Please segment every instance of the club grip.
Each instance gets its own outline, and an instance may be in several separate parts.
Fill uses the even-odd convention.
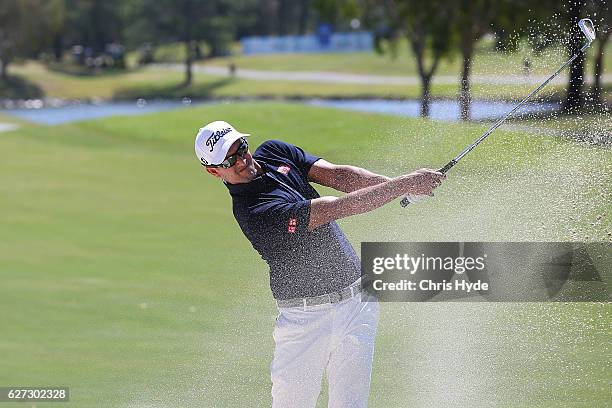
[[[426,198],[428,196],[422,195],[406,195],[401,199],[400,204],[402,207],[406,207],[410,204],[412,204],[422,200]]]
[[[457,162],[457,161],[453,159],[442,168],[438,170],[440,172],[444,174],[450,170]]]

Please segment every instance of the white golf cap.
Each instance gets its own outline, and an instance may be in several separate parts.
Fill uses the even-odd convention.
[[[202,164],[207,165],[217,165],[224,161],[227,153],[234,142],[242,137],[251,135],[238,132],[235,128],[225,121],[214,121],[199,129],[195,139],[195,149],[196,155]]]

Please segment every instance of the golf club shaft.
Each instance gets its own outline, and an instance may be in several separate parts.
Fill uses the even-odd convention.
[[[484,140],[496,129],[534,95],[536,94],[569,65],[592,43],[589,41],[567,61],[563,64],[549,77],[503,117],[499,120],[473,143],[470,145],[438,171],[442,173],[446,173],[453,167],[466,155]],[[401,206],[405,207],[412,202],[416,201],[416,197],[408,195],[402,198],[400,202]]]
[[[539,92],[544,87],[553,79],[565,68],[573,62],[583,51],[586,47],[586,46],[576,53],[567,61],[557,69],[554,73],[535,89],[518,104],[503,117],[499,120],[490,128],[473,143],[470,145],[457,156],[454,158],[442,168],[438,171],[445,173],[449,170],[468,153],[484,140],[497,128],[533,96]]]

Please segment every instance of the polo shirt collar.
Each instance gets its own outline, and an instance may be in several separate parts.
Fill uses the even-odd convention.
[[[234,184],[230,184],[224,181],[225,186],[227,187],[229,191],[231,196],[247,195],[259,193],[265,191],[269,185],[270,177],[268,177],[268,173],[272,170],[272,167],[261,161],[257,161],[262,167],[265,170],[263,174],[257,177],[251,181],[247,183]]]

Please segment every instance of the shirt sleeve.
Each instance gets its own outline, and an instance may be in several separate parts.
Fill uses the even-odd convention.
[[[300,148],[292,145],[288,145],[293,152],[294,159],[295,164],[300,168],[303,173],[307,176],[312,166],[316,161],[320,159],[320,157],[314,156]]]
[[[288,202],[281,199],[277,199],[249,208],[252,215],[253,228],[259,233],[266,234],[273,234],[277,238],[281,236],[291,237],[308,233],[308,227],[310,215],[310,200],[304,200],[296,202]]]
[[[306,179],[310,170],[310,169],[315,162],[321,158],[313,155],[294,145],[278,140],[271,140],[264,143],[261,147],[266,151],[268,155],[276,156],[280,159],[288,159],[297,167]]]

